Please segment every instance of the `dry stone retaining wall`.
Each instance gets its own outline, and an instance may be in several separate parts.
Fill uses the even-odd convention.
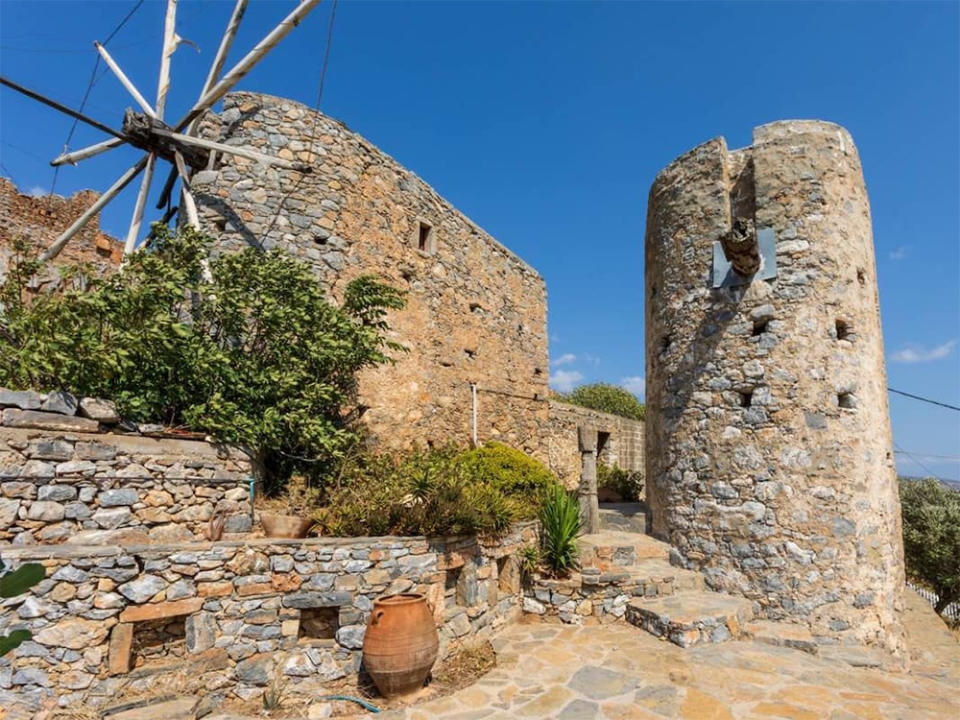
[[[550,400],[548,422],[541,430],[542,444],[545,448],[547,465],[568,489],[576,488],[581,476],[581,456],[578,441],[578,427],[592,427],[606,436],[598,459],[609,466],[616,465],[631,473],[644,474],[644,422],[601,412],[562,402]]]
[[[480,641],[500,625],[520,615],[520,568],[516,555],[521,547],[537,541],[532,524],[519,525],[500,540],[401,538],[326,538],[181,544],[176,546],[117,546],[3,547],[0,557],[9,567],[30,561],[44,563],[48,577],[26,595],[6,601],[0,624],[2,634],[24,626],[35,636],[0,662],[0,703],[22,706],[103,707],[121,691],[147,694],[164,677],[179,673],[182,680],[241,698],[255,697],[277,679],[287,682],[286,695],[318,695],[333,682],[348,680],[358,672],[366,623],[375,597],[394,592],[425,592],[432,606],[444,653],[452,642]]]
[[[671,542],[682,565],[703,570],[713,587],[756,599],[768,617],[804,620],[822,641],[876,643],[898,652],[904,646],[900,618],[904,574],[899,502],[893,461],[869,206],[858,153],[849,134],[842,127],[818,121],[788,121],[757,127],[752,147],[731,152],[720,137],[684,154],[661,172],[651,188],[646,240],[647,490],[655,534]],[[733,287],[711,287],[713,244],[728,232],[733,222],[775,235],[777,276]]]
[[[309,164],[311,174],[260,165],[236,156],[224,156],[213,170],[198,173],[193,180],[202,226],[217,238],[220,251],[252,246],[280,249],[310,264],[320,281],[336,300],[353,277],[372,273],[408,292],[406,309],[391,314],[392,338],[406,345],[410,352],[396,354],[397,363],[363,373],[360,379],[360,402],[366,408],[363,418],[375,440],[386,447],[454,443],[465,446],[471,439],[472,384],[478,385],[478,440],[498,440],[541,457],[540,428],[547,420],[548,363],[545,284],[539,274],[449,204],[427,184],[343,124],[292,101],[256,93],[235,93],[225,96],[223,113],[206,117],[205,131],[226,143],[244,145],[260,152]]]

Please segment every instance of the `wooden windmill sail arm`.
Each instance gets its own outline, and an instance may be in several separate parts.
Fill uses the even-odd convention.
[[[155,153],[149,153],[146,157],[146,168],[141,183],[131,222],[125,242],[124,251],[124,257],[128,256],[136,250],[136,241],[141,227],[146,199],[152,179],[156,158]]]
[[[125,143],[125,140],[117,138],[112,138],[105,141],[74,151],[62,154],[50,161],[50,166],[57,166],[65,164],[75,164],[80,161],[94,156]]]
[[[175,31],[175,24],[177,0],[168,0],[165,17],[163,44],[159,74],[157,96],[155,105],[157,118],[163,120],[165,107],[170,84],[170,66],[171,58],[178,45],[178,38]]]
[[[201,99],[214,86],[222,70],[242,19],[245,13],[249,0],[237,0],[223,37],[200,94]]]
[[[94,42],[95,47],[103,59],[110,69],[135,100],[150,117],[156,118],[157,114],[139,91],[123,72],[107,51],[105,47],[98,42]]]
[[[194,228],[199,228],[199,220],[196,205],[191,191],[188,169],[184,161],[182,156],[179,152],[175,152],[175,167],[181,181],[181,189],[188,225]]]
[[[69,240],[77,234],[90,219],[94,216],[131,181],[142,171],[148,161],[146,156],[128,170],[81,215],[39,258],[44,261],[51,260],[58,255]]]
[[[211,141],[203,138],[194,137],[158,128],[152,131],[161,138],[167,138],[185,144],[209,150],[213,150],[242,157],[258,162],[287,168],[303,172],[309,172],[313,169],[308,165],[264,154],[241,147]]]
[[[263,56],[279,43],[321,0],[301,0],[300,4],[269,33],[212,88],[208,90],[187,114],[174,126],[178,131],[184,128],[202,113],[211,107],[227,93],[238,82],[242,79]]]

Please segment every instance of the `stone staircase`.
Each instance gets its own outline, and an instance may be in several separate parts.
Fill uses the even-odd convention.
[[[646,526],[647,508],[644,502],[617,502],[615,503],[600,503],[599,508],[600,530],[605,531],[621,531],[645,534],[647,530]]]
[[[707,643],[717,643],[746,636],[747,624],[753,619],[752,603],[746,599],[706,590],[702,574],[669,565],[670,546],[645,534],[606,529],[599,534],[584,536],[580,539],[581,588],[594,581],[599,587],[612,585],[631,597],[624,603],[623,614],[627,621],[657,636],[684,647]]]

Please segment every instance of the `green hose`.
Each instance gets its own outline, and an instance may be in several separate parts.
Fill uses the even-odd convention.
[[[322,700],[341,700],[354,702],[373,713],[378,713],[382,711],[379,708],[362,699],[350,696],[342,695],[327,695],[321,697]]]

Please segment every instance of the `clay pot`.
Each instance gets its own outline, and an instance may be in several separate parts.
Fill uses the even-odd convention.
[[[314,523],[312,519],[289,515],[282,515],[270,513],[260,513],[260,522],[267,537],[282,538],[304,538]]]
[[[376,600],[368,623],[363,646],[363,663],[379,690],[386,698],[415,691],[421,688],[437,658],[439,644],[438,635],[433,616],[423,594],[405,594],[389,595]]]

